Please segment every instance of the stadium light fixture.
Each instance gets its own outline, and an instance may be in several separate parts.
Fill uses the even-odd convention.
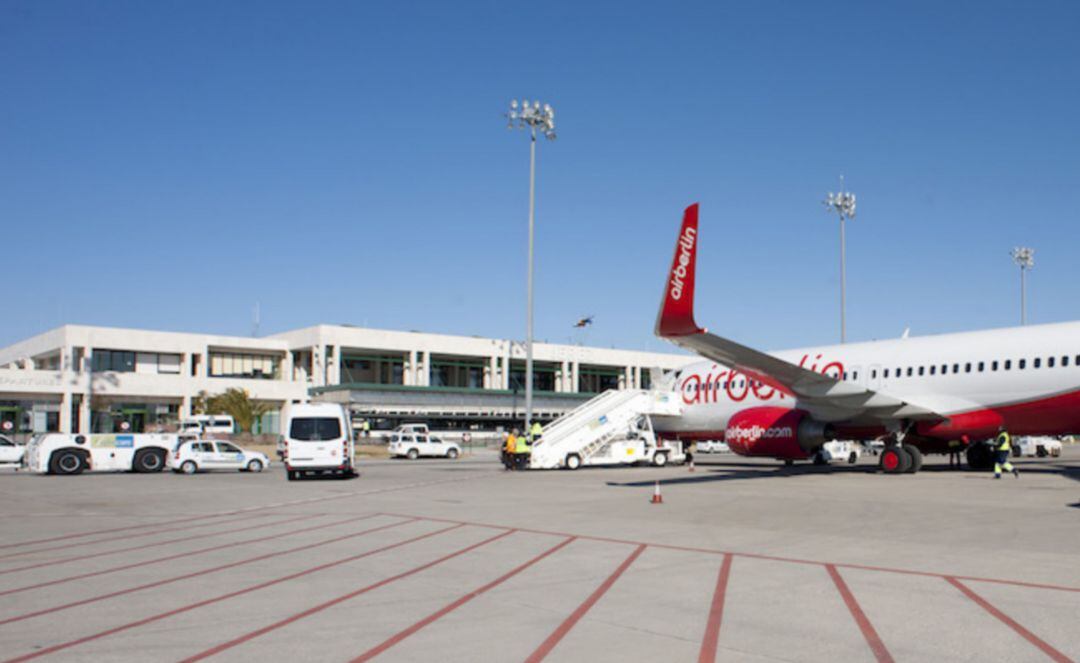
[[[841,290],[840,297],[840,335],[841,343],[846,343],[846,265],[845,242],[845,220],[854,218],[856,213],[856,197],[854,193],[844,191],[844,176],[840,175],[840,189],[838,193],[829,192],[826,199],[823,203],[829,212],[834,212],[839,216],[840,224],[840,286]]]
[[[1025,276],[1027,271],[1031,270],[1034,266],[1034,249],[1029,247],[1016,247],[1010,252],[1013,262],[1020,268],[1021,286],[1020,313],[1021,325],[1026,325],[1026,281]]]

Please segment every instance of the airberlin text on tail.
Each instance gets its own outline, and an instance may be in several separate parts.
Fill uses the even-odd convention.
[[[685,210],[670,272],[669,272],[655,331],[657,335],[663,337],[680,336],[699,333],[704,331],[695,324],[693,312],[696,256],[698,241],[698,204],[694,203]]]

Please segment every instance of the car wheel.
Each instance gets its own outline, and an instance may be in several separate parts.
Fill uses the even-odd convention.
[[[184,474],[191,475],[196,473],[198,469],[197,464],[193,461],[188,460],[181,464],[180,471]]]
[[[666,452],[656,452],[653,457],[653,464],[657,467],[664,467],[667,463],[668,460]]]
[[[580,456],[577,454],[570,454],[566,457],[565,464],[566,468],[571,471],[579,469],[581,467],[582,463]]]
[[[415,449],[410,449],[407,453],[406,455],[408,459],[412,460],[416,460],[417,459],[419,455],[417,450]]]
[[[858,455],[856,452],[852,451],[849,455],[849,456],[848,460],[849,464],[856,464],[858,460]]]
[[[164,468],[165,462],[164,453],[159,450],[153,449],[142,451],[135,455],[133,466],[134,471],[141,473],[150,473],[159,472]]]
[[[458,450],[454,448],[450,448],[447,453],[447,458],[452,460],[458,458],[459,454]]]
[[[73,451],[62,451],[54,455],[50,463],[50,468],[54,474],[73,475],[80,474],[84,468],[84,461],[82,455]]]
[[[253,459],[246,465],[246,470],[250,472],[257,473],[261,472],[263,468],[263,462],[257,459]]]

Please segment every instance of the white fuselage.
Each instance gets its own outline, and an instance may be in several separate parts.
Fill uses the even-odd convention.
[[[1067,413],[1061,411],[1066,405],[1061,397],[1080,392],[1080,322],[1063,323],[797,349],[771,353],[777,357],[815,371],[833,376],[947,415],[1021,406],[1023,417],[1016,418],[1020,428],[1028,428],[1027,422],[1043,402],[1046,408],[1056,408],[1053,428],[1076,426],[1075,430],[1040,431],[1047,434],[1071,433],[1080,428],[1080,411],[1073,403]],[[792,408],[799,407],[794,398],[751,380],[707,359],[685,367],[678,375],[674,385],[685,407],[682,416],[657,418],[656,429],[664,432],[723,431],[732,415],[747,408],[766,405]],[[818,417],[829,420],[827,413]]]

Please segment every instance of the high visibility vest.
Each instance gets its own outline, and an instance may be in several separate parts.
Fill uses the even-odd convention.
[[[997,439],[998,444],[997,449],[999,451],[1011,451],[1011,439],[1008,433],[1003,431],[999,435]]]
[[[509,453],[514,453],[516,450],[516,437],[512,434],[507,437],[507,440],[505,446],[505,450]]]
[[[534,439],[540,437],[543,431],[541,424],[538,422],[534,422],[531,427],[531,434]]]
[[[528,453],[530,450],[528,440],[525,436],[521,436],[516,439],[515,453]]]

